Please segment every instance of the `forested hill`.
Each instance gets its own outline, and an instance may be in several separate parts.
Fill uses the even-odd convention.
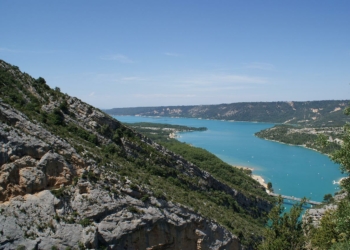
[[[129,115],[152,116],[187,117],[193,118],[214,119],[227,120],[283,123],[316,126],[337,126],[342,125],[350,119],[343,115],[343,110],[348,104],[350,100],[326,100],[322,101],[292,102],[250,102],[226,104],[212,105],[184,106],[141,107],[129,108],[115,108],[104,111],[112,115]]]

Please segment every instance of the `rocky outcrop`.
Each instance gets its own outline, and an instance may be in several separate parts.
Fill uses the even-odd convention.
[[[319,227],[322,218],[327,212],[334,211],[338,208],[338,203],[342,200],[347,196],[346,192],[342,193],[341,193],[334,196],[334,200],[333,202],[329,204],[325,204],[316,208],[311,208],[306,210],[305,214],[303,216],[303,223],[307,226],[311,225],[316,228]]]
[[[307,209],[306,213],[303,216],[303,221],[305,224],[306,225],[311,225],[316,228],[319,227],[322,218],[326,213],[328,211],[332,211],[336,209],[337,207],[337,205],[329,204],[331,205],[326,205],[322,207],[318,208],[313,208]]]
[[[204,218],[190,210],[179,205],[152,197],[146,203],[123,193],[113,193],[106,191],[101,183],[93,184],[81,181],[76,185],[62,190],[57,199],[50,191],[45,190],[32,195],[18,196],[0,205],[0,249],[13,249],[21,245],[29,249],[50,249],[54,246],[59,249],[72,248],[79,246],[95,249],[108,245],[109,249],[220,249],[241,249],[239,240],[225,229],[214,222]],[[121,190],[122,186],[114,179],[116,189]]]
[[[57,188],[63,185],[71,184],[73,178],[82,172],[85,166],[84,160],[78,155],[73,147],[66,141],[52,134],[39,125],[32,123],[26,116],[0,101],[0,141],[1,147],[0,170],[0,202],[6,201],[13,197],[20,195],[31,194],[46,189]]]
[[[97,109],[92,107],[93,106],[88,105],[77,98],[75,97],[70,97],[67,101],[68,104],[70,109],[69,110],[73,113],[76,118],[77,116],[77,120],[81,122],[81,125],[86,124],[92,128],[97,129],[101,128],[101,124],[102,124],[108,127],[113,131],[120,127],[121,127],[121,123],[105,115],[106,114]]]
[[[7,162],[11,155],[15,155],[20,156],[29,154],[30,155],[37,159],[44,155],[49,149],[53,149],[58,153],[66,157],[71,157],[80,158],[73,147],[65,140],[53,134],[38,124],[31,121],[22,113],[1,101],[0,98],[0,116],[1,126],[0,135],[1,141],[4,145],[1,152],[2,156],[0,163]]]

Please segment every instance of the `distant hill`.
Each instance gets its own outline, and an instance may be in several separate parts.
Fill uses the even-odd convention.
[[[298,124],[309,126],[340,126],[350,119],[343,115],[343,110],[348,104],[350,100],[325,100],[323,101],[291,102],[250,102],[226,104],[212,105],[184,106],[141,107],[129,108],[115,108],[103,111],[111,115],[129,115],[152,116],[187,117],[193,118],[212,119],[227,120],[246,121],[269,122],[275,123]]]

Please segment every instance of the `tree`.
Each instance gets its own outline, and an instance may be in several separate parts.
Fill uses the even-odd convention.
[[[47,118],[48,118],[47,120],[50,124],[57,125],[64,125],[64,116],[62,112],[61,112],[59,108],[55,108],[52,113],[49,114]]]
[[[347,249],[350,244],[350,178],[348,177],[341,182],[341,186],[349,194],[344,199],[337,204],[338,207],[333,211],[327,212],[325,216],[323,216],[319,227],[311,231],[310,238],[313,247],[317,247],[320,249]],[[344,127],[344,132],[343,143],[340,149],[331,155],[332,160],[340,165],[341,172],[350,175],[350,127],[348,123]],[[333,199],[330,194],[324,195],[324,200],[327,201]],[[345,114],[350,116],[350,107],[345,109]]]
[[[42,85],[46,84],[46,80],[44,78],[40,77],[37,79],[36,78],[36,82]]]
[[[294,204],[289,213],[287,212],[283,214],[284,210],[283,202],[283,198],[279,195],[278,200],[276,205],[270,212],[268,216],[269,220],[266,228],[264,232],[264,239],[262,243],[258,248],[260,250],[278,250],[282,249],[287,250],[291,250],[304,249],[305,238],[302,226],[302,221],[300,220],[300,216],[303,210],[302,206],[305,204],[306,200],[304,197],[300,203]]]
[[[344,127],[344,132],[343,143],[341,146],[341,148],[334,153],[332,154],[331,159],[335,162],[339,164],[340,164],[340,169],[342,173],[347,173],[350,177],[350,153],[349,155],[350,149],[350,125],[346,124]],[[349,194],[350,188],[350,184],[349,177],[342,182],[342,186],[348,191]],[[344,110],[344,114],[349,116],[350,114],[350,107],[348,107]]]
[[[272,184],[273,183],[269,182],[267,184],[267,189],[271,192],[273,192]]]
[[[336,225],[334,211],[330,210],[325,213],[322,218],[320,222],[320,226],[317,228],[311,228],[309,235],[310,240],[313,248],[317,248],[321,250],[323,249],[325,250],[330,249],[332,245],[336,240],[338,235],[336,231]]]
[[[60,103],[59,107],[60,111],[61,109],[63,113],[68,114],[69,114],[69,106],[66,100],[64,100],[64,101]]]
[[[326,135],[322,134],[319,134],[317,138],[316,143],[318,145],[322,148],[326,148],[329,144],[329,140],[328,142]]]
[[[332,160],[337,163],[340,164],[340,168],[341,172],[350,175],[350,153],[349,155],[350,149],[350,130],[349,125],[348,125],[344,127],[345,131],[345,134],[343,138],[343,143],[340,149],[335,152],[331,157]],[[342,183],[342,187],[346,189],[349,194],[350,188],[350,182],[348,177],[347,179],[343,180]]]
[[[332,198],[332,194],[325,194],[323,200],[325,203],[329,203],[334,201],[333,196]]]

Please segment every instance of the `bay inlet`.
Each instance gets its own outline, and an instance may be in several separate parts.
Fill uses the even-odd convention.
[[[253,168],[253,173],[263,177],[266,182],[271,182],[275,193],[280,194],[297,197],[305,197],[315,201],[322,201],[325,194],[331,193],[332,195],[340,189],[337,183],[343,175],[340,173],[339,166],[331,161],[328,157],[313,150],[298,146],[293,146],[276,142],[261,139],[254,136],[254,133],[273,126],[275,124],[264,123],[242,122],[210,120],[187,118],[151,117],[129,116],[112,116],[122,122],[132,123],[139,122],[148,122],[189,126],[194,127],[208,127],[207,131],[186,132],[178,134],[178,140],[199,147],[203,148],[214,154],[224,161],[232,165]]]

